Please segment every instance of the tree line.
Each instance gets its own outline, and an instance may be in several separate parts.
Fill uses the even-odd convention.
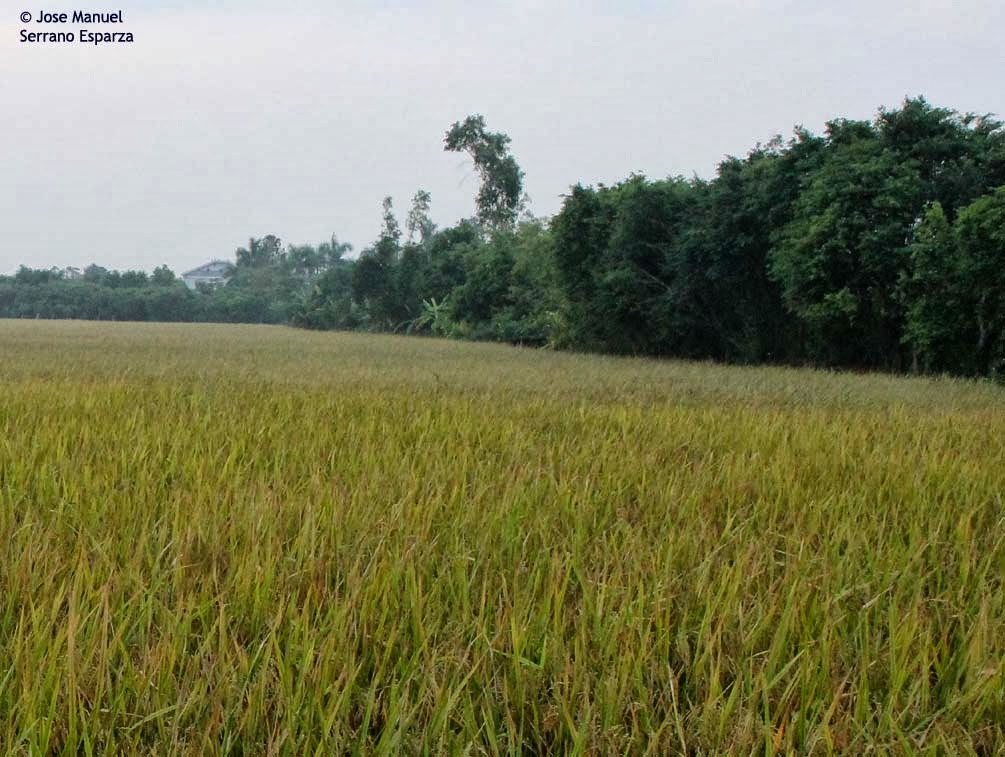
[[[799,127],[788,141],[779,138],[721,162],[713,179],[674,177],[656,180],[634,174],[614,185],[573,186],[553,219],[533,218],[507,135],[489,131],[482,116],[471,116],[448,130],[443,149],[469,155],[480,178],[476,216],[440,230],[430,219],[430,193],[417,190],[402,229],[390,198],[384,198],[382,227],[375,241],[354,259],[336,237],[319,245],[286,245],[271,235],[238,250],[227,286],[190,292],[167,270],[117,273],[91,266],[80,281],[66,281],[58,272],[26,269],[0,280],[0,316],[285,323],[315,329],[352,329],[436,335],[622,354],[1005,377],[1005,128],[989,115],[964,114],[914,98],[867,121],[836,119],[819,136]]]

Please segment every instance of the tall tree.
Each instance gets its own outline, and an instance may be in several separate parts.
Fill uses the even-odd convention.
[[[176,284],[177,280],[173,271],[165,264],[154,269],[150,279],[151,283],[158,286],[172,286]]]
[[[509,150],[510,139],[506,134],[487,131],[484,116],[471,115],[461,122],[455,122],[446,134],[444,143],[446,152],[466,152],[472,159],[481,181],[476,203],[478,218],[486,227],[492,230],[512,228],[520,212],[523,194],[523,173]]]
[[[247,247],[237,249],[236,254],[236,263],[238,267],[251,268],[265,267],[279,263],[283,260],[282,241],[274,235],[270,234],[260,239],[251,238]]]
[[[426,243],[435,231],[435,226],[429,214],[431,203],[431,193],[420,188],[412,198],[412,205],[408,215],[406,226],[407,236],[406,240],[409,245],[417,239],[420,244]]]
[[[345,256],[353,250],[352,245],[348,243],[340,242],[336,234],[332,234],[330,241],[321,243],[318,248],[318,252],[319,260],[322,270],[329,270],[337,266],[344,261]]]
[[[373,246],[363,251],[353,270],[352,290],[354,300],[361,305],[370,316],[372,326],[383,329],[392,329],[407,318],[408,313],[404,307],[396,283],[396,266],[399,260],[401,231],[393,209],[392,197],[384,197],[382,205],[382,230],[380,236]]]

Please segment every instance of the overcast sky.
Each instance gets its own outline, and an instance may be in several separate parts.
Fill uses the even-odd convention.
[[[90,2],[80,9],[123,12],[122,30],[135,34],[133,45],[48,45],[19,43],[21,11],[74,10],[74,6],[30,0],[0,0],[0,273],[24,263],[37,267],[99,264],[120,269],[168,265],[180,272],[213,258],[229,258],[249,237],[274,233],[289,242],[320,242],[334,233],[360,250],[378,234],[381,197],[391,194],[402,218],[417,187],[432,191],[434,221],[443,226],[472,214],[477,182],[463,156],[442,152],[442,136],[451,123],[471,113],[483,113],[491,129],[509,133],[536,215],[553,214],[572,183],[614,182],[635,170],[657,178],[675,174],[711,176],[722,156],[744,152],[799,123],[817,132],[832,117],[871,118],[880,105],[896,107],[905,95],[925,94],[931,102],[965,111],[1005,113],[1002,0],[806,1],[497,0],[234,2],[118,0],[107,7]],[[27,24],[34,30],[77,29]]]

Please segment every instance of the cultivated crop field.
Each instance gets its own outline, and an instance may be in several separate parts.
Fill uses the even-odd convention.
[[[915,753],[1001,754],[1005,739],[1005,391],[988,384],[605,358],[415,338],[305,332],[276,327],[0,321],[0,720],[0,752],[243,754],[440,753]]]

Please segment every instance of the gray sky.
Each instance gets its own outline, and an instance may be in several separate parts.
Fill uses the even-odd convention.
[[[42,267],[100,263],[110,268],[152,268],[164,262],[180,272],[212,258],[227,258],[250,237],[274,233],[289,242],[319,242],[334,233],[360,250],[378,234],[381,197],[392,194],[402,220],[416,188],[432,191],[434,219],[442,226],[472,214],[477,182],[466,159],[442,151],[442,136],[451,123],[471,113],[485,114],[489,127],[509,134],[537,215],[553,214],[571,183],[615,182],[636,170],[657,178],[674,174],[711,176],[723,155],[740,154],[799,123],[817,132],[832,117],[870,118],[881,104],[894,107],[907,95],[925,94],[934,105],[1005,114],[1001,36],[1005,28],[1005,4],[998,0],[791,2],[770,0],[682,2],[646,0],[432,0],[428,2],[191,2],[187,0],[123,0],[100,11],[122,10],[133,45],[35,45],[19,43],[20,11],[73,10],[64,3],[0,0],[0,272],[12,272],[21,263]]]

